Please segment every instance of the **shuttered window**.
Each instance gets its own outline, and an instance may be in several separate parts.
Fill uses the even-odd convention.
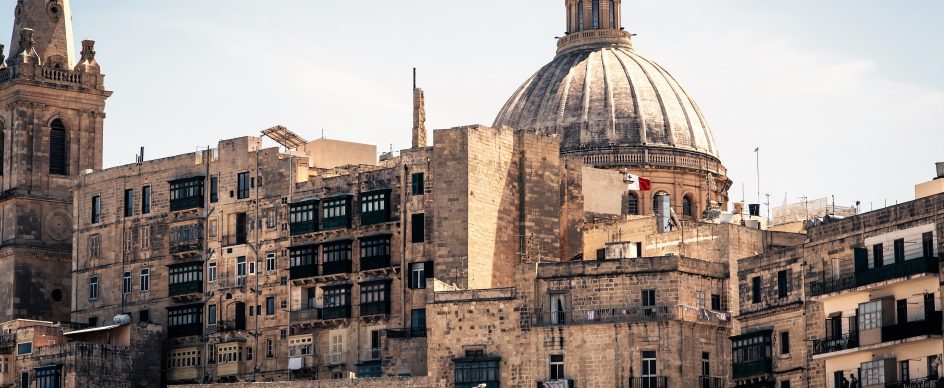
[[[66,130],[61,120],[54,120],[51,127],[49,146],[49,173],[56,175],[68,175],[67,155]]]

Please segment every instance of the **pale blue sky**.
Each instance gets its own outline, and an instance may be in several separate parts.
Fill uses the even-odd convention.
[[[108,102],[105,136],[105,166],[132,162],[139,146],[145,145],[147,159],[188,152],[226,138],[250,135],[279,123],[308,138],[321,136],[377,144],[381,150],[407,148],[411,123],[411,67],[420,67],[420,85],[426,90],[429,128],[442,128],[475,123],[490,124],[508,96],[532,73],[554,57],[554,37],[563,33],[562,0],[393,1],[255,0],[163,0],[159,1],[75,0],[72,5],[76,40],[93,38],[112,98]],[[730,196],[740,200],[742,181],[751,201],[757,196],[753,147],[761,147],[762,189],[775,205],[805,195],[811,198],[835,194],[839,205],[861,200],[864,208],[913,199],[913,184],[932,178],[934,161],[944,161],[944,1],[935,0],[712,0],[624,1],[624,26],[635,34],[636,51],[666,67],[700,103],[714,131],[725,163],[735,184]],[[15,0],[1,0],[0,31],[10,31]]]

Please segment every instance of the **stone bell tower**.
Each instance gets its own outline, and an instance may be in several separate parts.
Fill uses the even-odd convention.
[[[95,58],[94,41],[83,41],[79,59],[75,59],[70,0],[19,0],[14,11],[14,29],[8,57],[0,62],[0,197],[0,322],[18,318],[68,320],[73,294],[71,275],[73,207],[70,189],[74,178],[86,169],[100,169],[102,165],[102,139],[105,101],[112,93],[104,89],[104,77]]]

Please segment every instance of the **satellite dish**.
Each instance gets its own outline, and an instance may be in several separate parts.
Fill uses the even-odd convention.
[[[125,314],[119,314],[121,315],[116,315],[113,319],[114,324],[119,325],[127,324],[131,323],[131,318],[129,315]]]

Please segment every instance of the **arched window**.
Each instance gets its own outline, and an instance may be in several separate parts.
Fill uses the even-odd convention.
[[[634,193],[629,193],[627,209],[627,214],[636,215],[640,214],[639,203],[639,199],[638,194]]]
[[[592,29],[596,29],[600,28],[600,0],[592,0]]]
[[[584,5],[582,0],[577,2],[577,15],[578,27],[578,31],[583,31],[584,29]]]
[[[683,197],[682,204],[682,210],[683,216],[692,217],[694,212],[693,209],[693,205],[692,201],[691,196],[687,195]]]
[[[609,28],[611,29],[615,29],[616,27],[616,9],[615,2],[614,0],[610,0],[609,3]]]
[[[49,173],[56,175],[68,175],[68,163],[66,129],[61,120],[57,119],[52,122],[49,141]]]
[[[573,8],[569,6],[567,8],[567,22],[566,29],[568,33],[574,31],[573,20]]]
[[[658,192],[660,193],[656,193],[653,197],[652,205],[653,213],[656,213],[661,209],[659,205],[659,199],[663,197],[667,200],[669,204],[669,208],[671,208],[671,196],[664,192]]]

